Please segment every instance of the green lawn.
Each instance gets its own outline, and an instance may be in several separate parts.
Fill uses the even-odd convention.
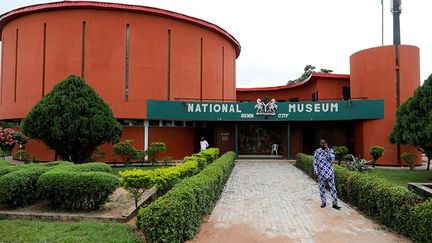
[[[370,172],[368,172],[372,175],[383,178],[395,184],[397,184],[406,187],[408,182],[423,182],[432,183],[432,171],[419,170],[415,170],[411,171],[407,170],[384,169],[383,169],[379,168],[381,169],[376,169]]]
[[[156,166],[152,166],[136,167],[112,167],[112,173],[115,175],[119,175],[119,172],[127,170],[139,169],[148,170],[152,170],[160,168],[169,167],[167,166],[163,166],[157,165],[159,166],[154,165]]]
[[[104,223],[92,221],[84,221],[76,223],[72,223],[22,220],[0,220],[0,242],[80,242],[78,243],[91,242],[141,242],[133,233],[133,230],[129,227],[125,225],[116,223]]]

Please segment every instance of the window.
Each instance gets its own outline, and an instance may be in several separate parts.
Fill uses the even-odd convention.
[[[158,120],[149,120],[149,126],[156,127],[160,126],[160,121]]]
[[[348,86],[344,86],[346,87],[342,87],[342,94],[343,100],[347,100],[351,99],[350,92],[350,87]]]
[[[162,122],[162,126],[167,127],[172,127],[173,125],[173,121],[169,120],[170,121],[164,120]]]
[[[184,122],[182,121],[174,121],[174,126],[179,127],[183,127],[184,126]]]
[[[293,98],[290,98],[289,101],[292,102],[299,102],[299,98],[297,97]]]
[[[185,124],[186,127],[193,127],[194,126],[194,122],[192,121],[186,121]]]

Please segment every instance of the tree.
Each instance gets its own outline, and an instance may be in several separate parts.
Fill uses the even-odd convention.
[[[126,140],[122,142],[120,142],[114,145],[114,154],[120,156],[125,164],[127,164],[134,160],[138,158],[138,152],[136,148],[131,144],[132,142],[132,140]]]
[[[338,165],[342,164],[341,163],[341,161],[349,152],[348,148],[344,146],[334,146],[333,149],[335,157],[338,161]]]
[[[58,84],[40,101],[34,106],[22,123],[22,132],[30,138],[42,140],[47,146],[55,151],[64,160],[72,161],[75,163],[83,163],[87,161],[96,147],[104,143],[115,143],[119,141],[122,133],[122,128],[118,121],[113,117],[113,113],[109,107],[103,100],[84,80],[74,75],[71,75]]]
[[[290,80],[286,83],[288,84],[297,83],[295,82],[300,82],[308,78],[312,75],[313,72],[315,72],[316,67],[312,65],[306,65],[304,69],[304,73],[298,78],[293,80]],[[319,72],[320,73],[331,73],[334,71],[330,69],[321,68]]]
[[[372,156],[373,160],[372,166],[375,167],[375,164],[378,159],[383,155],[384,151],[384,147],[378,146],[372,146],[370,147],[369,148],[369,154]]]
[[[152,164],[153,165],[156,161],[156,154],[159,153],[163,153],[166,151],[166,147],[165,143],[161,142],[154,142],[150,144],[149,148],[145,151],[145,155],[148,155],[150,160],[151,160]]]
[[[411,97],[398,107],[394,126],[392,131],[389,135],[389,141],[394,144],[399,143],[397,144],[411,145],[415,147],[426,155],[428,159],[427,171],[430,169],[430,162],[432,158],[432,75],[430,75],[421,86],[417,88],[412,97]]]
[[[409,166],[410,170],[413,170],[415,168],[413,164],[414,160],[415,162],[416,156],[416,155],[412,153],[406,152],[401,154],[401,159],[406,162]]]

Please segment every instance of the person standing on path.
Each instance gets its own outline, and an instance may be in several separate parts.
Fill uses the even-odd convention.
[[[205,137],[202,137],[200,143],[200,151],[202,151],[208,148],[209,146],[208,142],[203,138]]]
[[[328,181],[330,188],[332,199],[333,208],[339,210],[342,208],[338,204],[337,197],[337,193],[334,180],[334,172],[332,164],[335,158],[334,153],[332,149],[328,148],[327,142],[323,139],[320,139],[320,145],[321,147],[315,150],[314,155],[314,160],[313,164],[314,168],[314,173],[318,178],[318,185],[319,185],[321,201],[322,203],[320,207],[323,208],[326,206],[326,181]]]

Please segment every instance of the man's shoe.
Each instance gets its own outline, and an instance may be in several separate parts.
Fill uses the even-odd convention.
[[[337,210],[340,210],[342,208],[336,204],[337,205],[334,205],[331,207]]]
[[[326,203],[323,203],[319,206],[322,208],[326,207]]]

